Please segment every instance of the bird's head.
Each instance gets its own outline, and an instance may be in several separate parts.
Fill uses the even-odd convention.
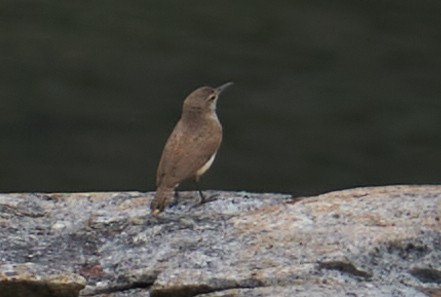
[[[228,82],[216,88],[205,86],[199,88],[195,90],[189,95],[187,97],[184,102],[183,107],[183,112],[204,112],[208,111],[210,112],[216,110],[216,106],[217,100],[219,96],[222,92],[233,84],[232,82]]]

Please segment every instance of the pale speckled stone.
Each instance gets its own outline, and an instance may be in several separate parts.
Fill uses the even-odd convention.
[[[239,296],[433,296],[441,292],[441,186],[390,186],[345,190],[303,199],[293,199],[289,195],[236,192],[211,192],[206,195],[217,195],[214,201],[197,207],[194,192],[181,193],[179,203],[158,217],[150,217],[147,205],[154,195],[135,192],[25,194],[0,194],[0,230],[5,239],[0,242],[0,263],[11,265],[31,262],[36,265],[71,275],[80,275],[87,280],[87,287],[80,292],[80,296],[118,297],[159,296],[198,296],[202,297]]]

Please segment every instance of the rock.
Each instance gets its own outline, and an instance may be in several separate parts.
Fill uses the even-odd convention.
[[[296,198],[280,194],[253,194],[242,192],[209,192],[213,201],[198,206],[193,192],[181,193],[178,203],[156,218],[149,215],[148,204],[154,193],[125,192],[109,193],[0,194],[0,296],[10,288],[12,279],[16,279],[14,290],[36,284],[39,290],[26,291],[27,296],[78,296],[97,296],[101,297],[178,296],[218,297],[225,296],[441,296],[441,186],[391,186],[346,190],[308,198]],[[65,288],[55,293],[48,288],[59,288],[61,278]],[[86,288],[79,290],[84,286],[83,277],[87,282]]]
[[[86,284],[86,280],[82,277],[78,275],[70,273],[57,271],[55,268],[51,268],[32,263],[25,263],[21,264],[12,264],[0,265],[0,296],[23,297],[34,296],[57,297],[73,297],[78,296],[80,290],[84,288]]]

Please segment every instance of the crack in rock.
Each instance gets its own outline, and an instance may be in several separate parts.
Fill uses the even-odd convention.
[[[325,269],[336,270],[350,274],[359,277],[366,278],[370,278],[372,277],[372,273],[365,271],[359,269],[355,267],[353,263],[349,262],[341,261],[325,261],[327,262],[323,262],[319,263],[319,267]]]

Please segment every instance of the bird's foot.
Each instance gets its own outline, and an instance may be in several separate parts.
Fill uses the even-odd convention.
[[[214,194],[207,197],[207,196],[201,194],[203,193],[200,193],[200,196],[201,198],[198,206],[217,200],[217,198],[221,195],[217,194]]]

